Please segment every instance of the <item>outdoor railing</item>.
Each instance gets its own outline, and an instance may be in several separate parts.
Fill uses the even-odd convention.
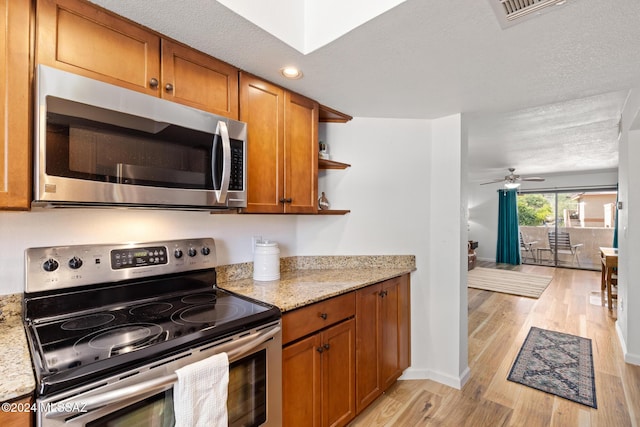
[[[596,270],[600,270],[600,247],[611,247],[613,242],[613,235],[614,231],[612,228],[594,227],[558,227],[558,232],[566,232],[570,234],[571,245],[582,244],[578,249],[577,262],[571,254],[558,253],[558,266],[572,267]],[[527,253],[527,258],[522,261],[527,263],[537,263],[543,265],[553,265],[554,261],[549,245],[548,233],[555,230],[555,227],[535,226],[520,226],[520,230],[524,238],[525,242],[537,242],[532,247],[532,251],[535,256],[535,262]]]

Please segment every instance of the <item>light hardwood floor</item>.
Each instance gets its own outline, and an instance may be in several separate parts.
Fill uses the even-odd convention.
[[[640,426],[640,367],[625,363],[615,329],[615,314],[601,304],[599,272],[524,265],[515,268],[522,271],[553,276],[553,280],[540,298],[534,299],[472,289],[468,289],[469,323],[469,354],[470,378],[461,391],[429,380],[415,380],[399,381],[350,424],[351,427],[404,426],[587,426]],[[531,326],[564,332],[590,338],[592,343],[598,410],[505,380]]]

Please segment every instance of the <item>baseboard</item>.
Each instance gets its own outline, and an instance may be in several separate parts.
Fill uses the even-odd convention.
[[[627,349],[626,342],[619,326],[619,321],[616,321],[615,326],[616,331],[621,347],[624,357],[624,361],[627,363],[640,366],[640,355],[630,354]]]
[[[470,369],[467,367],[461,375],[457,377],[427,369],[420,369],[408,368],[398,380],[406,380],[429,379],[453,388],[460,390],[467,382],[470,376]]]

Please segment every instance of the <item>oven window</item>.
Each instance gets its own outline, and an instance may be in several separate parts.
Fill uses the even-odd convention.
[[[170,389],[165,392],[157,394],[153,396],[129,406],[107,415],[97,420],[88,423],[86,427],[173,427],[175,422],[172,396],[174,390]]]
[[[266,350],[262,350],[231,364],[229,372],[228,401],[228,419],[230,427],[247,427],[258,426],[266,422],[267,399],[267,371]]]

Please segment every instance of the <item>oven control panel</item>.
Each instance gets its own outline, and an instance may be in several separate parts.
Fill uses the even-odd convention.
[[[111,251],[111,268],[115,270],[116,269],[140,267],[151,265],[167,264],[167,248],[164,246],[149,246],[151,247],[133,248],[125,248],[115,249]]]
[[[145,243],[84,245],[30,248],[25,251],[25,289],[27,293],[45,291],[155,276],[204,269],[215,268],[217,264],[214,238],[202,238]]]

